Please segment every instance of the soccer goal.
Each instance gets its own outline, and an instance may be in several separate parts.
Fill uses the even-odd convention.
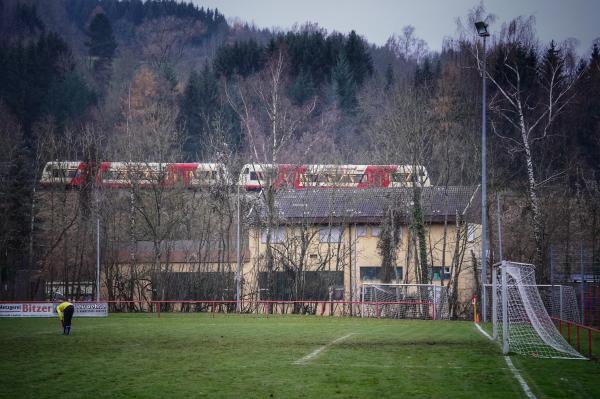
[[[407,319],[449,319],[447,288],[430,284],[393,284],[363,283],[361,287],[361,296],[360,305],[361,317],[373,317]]]
[[[502,339],[503,353],[511,351],[525,355],[544,358],[583,359],[585,358],[571,347],[556,328],[546,309],[535,281],[535,267],[529,264],[504,261],[495,265],[492,275],[492,309],[493,337]]]
[[[580,308],[575,290],[572,286],[557,284],[537,284],[536,287],[546,310],[551,317],[560,319],[566,321],[577,323],[581,323]],[[487,298],[487,303],[493,304],[492,284],[485,284],[485,294]],[[487,312],[488,320],[492,320],[492,312],[493,306],[488,306]]]

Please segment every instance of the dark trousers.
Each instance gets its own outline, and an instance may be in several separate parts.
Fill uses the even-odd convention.
[[[75,306],[71,305],[66,307],[63,313],[64,313],[63,325],[64,333],[68,335],[70,332],[70,330],[72,319],[74,312],[74,307]]]

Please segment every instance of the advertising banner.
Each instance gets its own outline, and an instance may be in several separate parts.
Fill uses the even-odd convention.
[[[0,303],[0,317],[57,317],[56,309],[57,303],[43,302],[38,303]],[[108,316],[108,304],[103,302],[95,302],[93,303],[74,303],[75,309],[74,317],[104,317]]]
[[[108,316],[108,303],[98,302],[92,303],[74,303],[75,308],[74,317],[104,317]]]

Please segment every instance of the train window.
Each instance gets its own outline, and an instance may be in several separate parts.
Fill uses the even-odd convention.
[[[341,175],[338,182],[346,184],[354,183],[352,175]]]
[[[127,180],[128,178],[127,171],[121,170],[123,171],[115,170],[110,170],[103,173],[103,179],[106,180]]]
[[[203,181],[216,180],[217,175],[215,171],[198,171],[200,172],[196,172],[196,174],[197,178],[203,180]]]
[[[68,176],[69,178],[73,178],[75,177],[77,173],[77,169],[69,169],[68,172]]]
[[[65,171],[64,169],[54,168],[56,169],[52,169],[51,173],[53,178],[64,178],[65,176]]]
[[[408,180],[408,176],[410,176],[406,173],[392,173],[391,175],[393,183],[394,182],[407,182]]]

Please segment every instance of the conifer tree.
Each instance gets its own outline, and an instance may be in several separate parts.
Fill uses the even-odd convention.
[[[184,145],[184,150],[189,160],[197,160],[202,152],[204,145],[210,134],[211,125],[218,109],[219,99],[218,85],[214,73],[206,63],[201,74],[194,71],[191,74],[187,84],[181,101],[179,122],[186,134],[186,139]]]
[[[91,22],[88,30],[86,33],[89,38],[89,41],[85,43],[89,50],[89,54],[94,61],[94,69],[98,71],[106,69],[111,65],[117,46],[110,22],[104,13],[98,13]]]
[[[301,69],[298,75],[295,80],[290,87],[289,92],[290,97],[296,105],[301,105],[314,95],[316,90],[311,75],[307,70]]]
[[[357,35],[355,31],[351,31],[344,47],[344,54],[354,81],[359,88],[363,83],[367,76],[371,75],[373,71],[373,67],[371,58],[368,52],[368,49],[362,38]]]
[[[357,105],[356,92],[357,90],[351,69],[345,57],[341,56],[338,60],[338,62],[333,71],[333,82],[339,108],[348,114],[353,112]]]
[[[385,77],[385,85],[384,89],[387,93],[388,92],[394,87],[395,83],[395,77],[393,67],[391,63],[388,63],[386,70]]]

